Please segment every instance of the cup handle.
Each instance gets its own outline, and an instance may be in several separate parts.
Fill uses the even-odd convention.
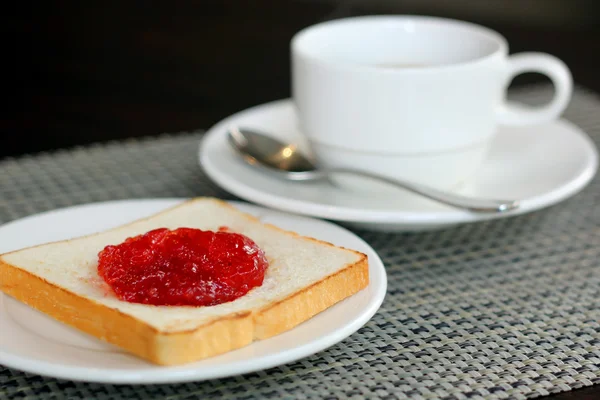
[[[519,107],[510,105],[505,102],[500,107],[498,119],[500,124],[509,125],[528,125],[541,123],[558,118],[568,105],[572,95],[573,84],[571,72],[564,62],[554,56],[544,53],[527,52],[513,55],[508,58],[507,86],[516,75],[528,72],[535,72],[543,74],[549,77],[553,84],[555,89],[555,93],[553,99],[548,103],[542,106],[531,109],[523,109]]]

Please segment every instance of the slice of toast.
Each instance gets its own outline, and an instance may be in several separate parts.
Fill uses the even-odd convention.
[[[0,255],[0,290],[60,321],[157,364],[172,365],[187,363],[233,350],[286,331],[366,287],[369,281],[367,255],[267,225],[220,200],[208,198],[196,198],[156,214],[107,231],[69,240],[40,245]],[[234,301],[209,307],[181,307],[134,304],[117,299],[97,273],[97,253],[107,245],[120,243],[127,238],[161,227],[171,228],[188,227],[216,231],[220,226],[227,226],[231,231],[244,234],[253,240],[263,249],[270,264],[263,284]]]

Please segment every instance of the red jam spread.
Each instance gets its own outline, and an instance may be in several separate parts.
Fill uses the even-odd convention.
[[[141,235],[129,238],[120,244],[107,246],[99,254],[98,273],[111,288],[119,299],[130,302],[157,305],[180,306],[210,306],[232,301],[246,294],[249,290],[262,284],[268,263],[263,251],[249,237],[223,229],[216,232],[189,228],[180,228],[172,230],[160,228]]]

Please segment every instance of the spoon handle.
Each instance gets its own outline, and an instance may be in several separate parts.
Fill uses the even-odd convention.
[[[435,201],[451,206],[479,213],[502,213],[513,210],[519,207],[519,200],[504,200],[482,199],[468,197],[428,187],[418,184],[382,176],[363,171],[346,168],[332,168],[322,171],[328,174],[337,173],[348,173],[378,180],[404,189]]]

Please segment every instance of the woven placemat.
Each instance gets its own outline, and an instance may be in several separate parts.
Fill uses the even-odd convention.
[[[295,363],[247,375],[204,382],[172,385],[123,386],[77,383],[35,376],[0,366],[0,398],[179,399],[219,398],[224,399],[276,398],[368,399],[523,399],[600,383],[600,180],[598,176],[583,192],[556,206],[524,216],[457,227],[443,231],[414,234],[391,234],[355,231],[378,251],[387,267],[390,289],[381,309],[366,326],[336,346]],[[91,202],[126,198],[210,196],[235,199],[208,180],[197,165],[197,145],[202,133],[186,133],[150,139],[119,142],[0,161],[0,223],[50,209]],[[578,87],[565,117],[583,128],[598,144],[600,140],[600,98]],[[551,96],[551,88],[535,86],[512,93],[514,99],[536,103]]]

